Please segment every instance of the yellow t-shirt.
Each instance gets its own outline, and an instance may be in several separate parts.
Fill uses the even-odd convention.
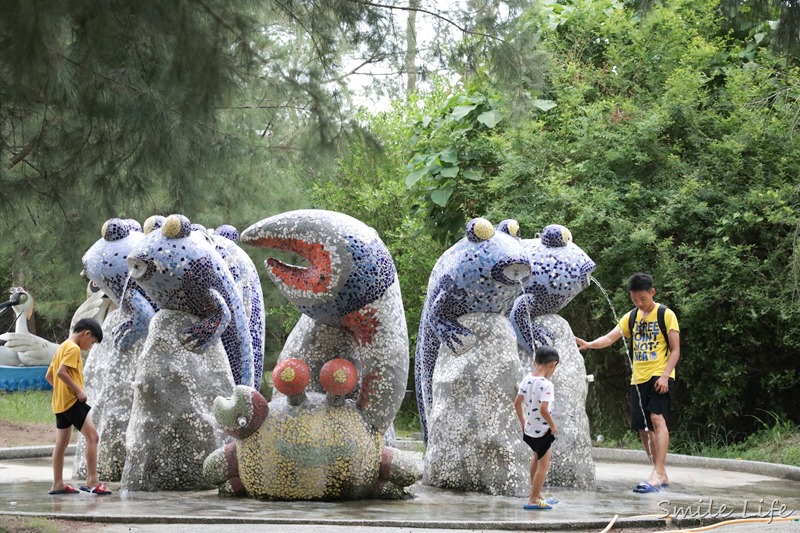
[[[74,342],[67,340],[60,345],[57,350],[50,365],[49,370],[52,374],[53,378],[53,388],[52,407],[54,414],[62,413],[66,411],[77,401],[77,397],[73,391],[57,376],[58,369],[63,365],[67,367],[70,376],[81,389],[84,389],[83,372],[83,363],[79,346]]]
[[[665,336],[666,332],[661,332],[658,325],[657,314],[659,304],[655,303],[654,307],[647,317],[641,318],[641,311],[637,311],[632,340],[633,371],[631,380],[631,384],[642,384],[654,376],[661,376],[666,368],[669,356]],[[668,331],[679,331],[678,321],[674,312],[668,308],[665,313],[665,324]],[[631,312],[627,312],[621,319],[618,324],[625,338],[632,338],[629,326],[629,319]],[[675,378],[674,368],[669,377]]]

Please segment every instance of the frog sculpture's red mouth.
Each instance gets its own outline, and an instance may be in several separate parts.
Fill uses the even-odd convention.
[[[291,265],[274,258],[267,259],[265,263],[273,276],[292,289],[302,291],[309,291],[315,294],[325,293],[329,290],[332,272],[330,252],[320,243],[311,243],[298,239],[269,236],[256,238],[251,244],[271,249],[291,252],[299,255],[309,263],[309,267]]]

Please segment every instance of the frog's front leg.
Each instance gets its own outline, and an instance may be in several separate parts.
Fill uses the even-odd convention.
[[[212,303],[214,310],[204,319],[194,324],[182,332],[180,336],[180,342],[187,348],[193,351],[203,351],[209,347],[220,338],[222,334],[231,322],[232,314],[221,294],[216,289],[208,289],[208,296]]]
[[[465,294],[462,294],[463,290],[455,287],[453,283],[447,283],[450,279],[446,276],[441,287],[431,306],[430,325],[441,343],[446,345],[450,350],[459,355],[464,353],[475,343],[473,332],[459,323],[456,318],[470,311],[466,308],[465,299]]]
[[[115,346],[118,350],[123,351],[130,349],[137,340],[145,338],[148,332],[149,323],[155,313],[152,305],[142,293],[133,287],[124,294],[121,306],[120,311],[124,318],[122,322],[115,326],[112,332]]]
[[[535,297],[530,294],[523,294],[515,300],[510,316],[511,323],[516,335],[518,344],[529,354],[533,354],[536,346],[548,345],[552,346],[555,340],[555,336],[548,328],[534,324],[530,311],[534,306]]]

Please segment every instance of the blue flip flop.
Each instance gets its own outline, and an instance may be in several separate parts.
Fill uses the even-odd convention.
[[[662,487],[663,486],[657,485],[653,485],[646,481],[643,481],[636,486],[633,490],[633,492],[642,494],[660,492]]]
[[[539,502],[534,504],[524,504],[523,507],[526,510],[549,510],[553,509],[552,505],[551,505],[544,500],[539,500]]]

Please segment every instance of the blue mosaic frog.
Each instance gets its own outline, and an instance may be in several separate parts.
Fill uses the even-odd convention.
[[[429,279],[427,295],[421,318],[415,357],[415,377],[418,405],[424,437],[427,442],[426,414],[432,408],[432,378],[441,344],[458,354],[464,353],[475,341],[473,333],[457,321],[460,316],[472,313],[496,313],[507,315],[516,297],[521,294],[531,271],[528,255],[517,237],[518,225],[514,220],[503,221],[496,230],[487,219],[477,218],[467,223],[465,237],[445,252],[436,263]]]
[[[596,266],[589,256],[579,247],[573,243],[570,231],[564,226],[553,224],[543,229],[540,238],[521,241],[530,255],[532,272],[525,288],[525,294],[517,298],[512,309],[510,318],[520,346],[530,354],[534,352],[534,345],[553,345],[554,335],[547,328],[534,324],[533,317],[557,313],[567,305],[573,298],[590,284],[590,277]]]
[[[137,221],[114,218],[105,222],[101,231],[102,236],[84,255],[82,260],[84,275],[97,286],[119,307],[123,320],[113,329],[112,336],[118,350],[127,350],[139,339],[146,337],[150,320],[158,308],[148,297],[136,281],[128,279],[128,265],[127,258],[132,249],[145,238]]]
[[[165,219],[162,226],[151,230],[127,257],[131,277],[138,282],[153,301],[161,308],[182,311],[196,316],[201,319],[182,333],[180,340],[188,349],[203,351],[220,338],[227,355],[235,383],[254,386],[254,360],[249,325],[242,300],[231,271],[206,232],[192,231],[190,221],[182,215],[172,215]]]

